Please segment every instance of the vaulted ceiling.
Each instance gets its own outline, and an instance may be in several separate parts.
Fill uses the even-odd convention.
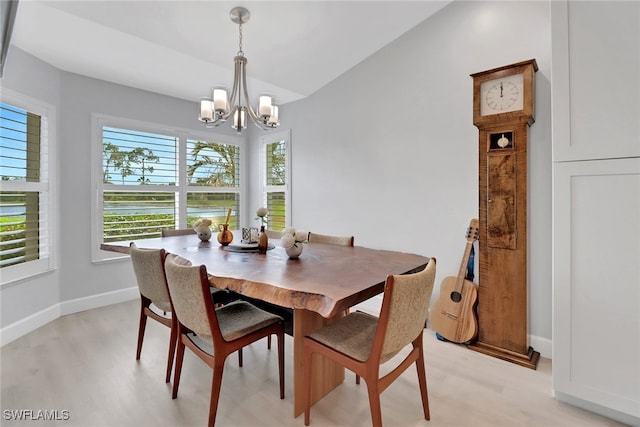
[[[60,69],[120,84],[194,101],[209,95],[212,87],[220,85],[230,88],[232,82],[233,58],[238,50],[238,26],[229,19],[229,11],[236,6],[246,7],[251,13],[250,21],[243,26],[243,50],[247,59],[248,85],[252,98],[261,93],[271,93],[279,105],[308,96],[447,5],[450,1],[265,1],[241,2],[213,1],[86,1],[20,0],[11,42],[15,46]]]

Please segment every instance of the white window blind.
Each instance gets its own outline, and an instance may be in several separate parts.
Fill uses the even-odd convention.
[[[187,217],[194,220],[198,218],[210,218],[214,224],[221,224],[225,222],[229,209],[232,210],[229,227],[233,230],[239,228],[240,220],[240,147],[236,145],[219,143],[201,140],[187,139],[186,144],[186,174],[188,187],[187,198]]]
[[[177,138],[173,136],[104,126],[102,132],[102,177],[103,181],[102,204],[102,225],[103,241],[107,242],[128,239],[140,239],[154,237],[159,237],[163,228],[174,228],[176,220],[176,204],[175,189],[177,178]]]
[[[98,218],[95,247],[104,242],[160,237],[162,229],[189,228],[198,218],[209,217],[216,224],[223,223],[231,208],[230,228],[235,229],[240,225],[241,190],[240,181],[240,144],[236,144],[188,137],[186,132],[163,128],[152,124],[95,115],[95,127],[100,139],[101,168],[96,176],[99,202],[94,216]],[[94,250],[93,259],[97,261],[115,256]]]
[[[47,108],[40,105],[29,105],[31,102],[19,98],[24,109],[10,103],[0,103],[0,178],[2,185],[0,192],[0,266],[3,283],[45,271],[52,267],[49,257],[51,240],[50,231],[48,129]],[[12,99],[10,94],[5,99]]]
[[[290,143],[289,132],[288,131],[262,137],[261,140],[262,144],[261,163],[263,190],[263,204],[269,211],[269,215],[267,219],[267,228],[278,231],[283,230],[289,222],[290,210],[290,194],[289,190],[290,172]]]

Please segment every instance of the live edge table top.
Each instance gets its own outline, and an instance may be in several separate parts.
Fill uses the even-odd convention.
[[[200,242],[196,235],[187,235],[138,240],[134,241],[139,248],[163,249],[188,259],[195,265],[205,264],[213,286],[238,292],[244,295],[289,308],[310,310],[326,318],[331,317],[369,298],[382,292],[387,275],[411,273],[423,269],[429,261],[428,257],[407,253],[366,248],[317,243],[305,243],[303,252],[299,259],[289,259],[284,249],[278,246],[262,254],[251,252],[234,252],[225,250],[216,241]],[[129,241],[102,243],[101,249],[114,252],[129,253]]]

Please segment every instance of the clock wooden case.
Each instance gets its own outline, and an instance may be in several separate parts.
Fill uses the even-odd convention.
[[[527,163],[528,129],[534,121],[534,101],[536,61],[533,59],[473,74],[473,120],[479,131],[479,239],[478,340],[468,345],[471,349],[535,369],[540,355],[528,345],[527,324]]]

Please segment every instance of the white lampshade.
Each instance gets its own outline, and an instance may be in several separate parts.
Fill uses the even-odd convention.
[[[213,104],[215,111],[221,111],[228,112],[228,104],[227,93],[225,89],[214,89],[213,94]]]
[[[264,117],[268,117],[272,115],[272,102],[271,97],[266,95],[263,95],[259,97],[259,102],[258,115]]]
[[[199,120],[205,122],[207,122],[213,120],[213,105],[212,101],[206,98],[202,98],[200,104],[200,111]]]
[[[233,120],[232,128],[241,131],[241,130],[246,128],[246,112],[243,106],[235,110]]]
[[[279,125],[278,119],[279,121],[278,112],[278,106],[273,105],[272,108],[272,113],[267,123],[267,124],[271,126],[275,126]]]

